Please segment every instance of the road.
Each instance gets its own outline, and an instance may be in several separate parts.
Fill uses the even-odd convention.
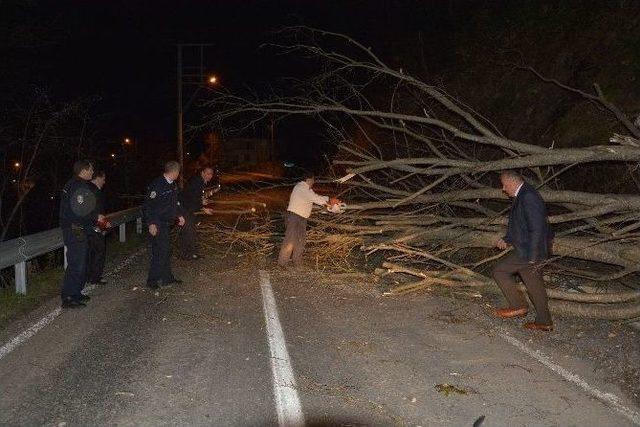
[[[93,290],[89,308],[65,312],[25,342],[0,359],[0,425],[84,426],[89,425],[190,425],[241,426],[286,425],[277,413],[295,411],[295,401],[274,398],[274,389],[296,394],[306,425],[347,425],[470,426],[483,415],[485,426],[568,426],[572,425],[631,426],[638,409],[621,391],[596,376],[588,361],[575,359],[572,354],[558,354],[516,327],[490,318],[481,303],[426,294],[410,298],[383,298],[365,274],[328,275],[309,270],[290,272],[275,271],[264,259],[241,262],[211,257],[189,263],[176,261],[176,270],[186,283],[154,293],[143,288],[147,261],[144,253],[104,286]],[[274,371],[273,348],[281,345],[265,325],[264,281],[273,291],[278,320],[286,345],[276,364],[287,358],[295,385],[281,382],[282,374]],[[518,342],[534,353],[539,350],[587,385],[587,389],[567,380],[514,344]],[[0,333],[0,345],[55,307],[54,301]],[[621,397],[614,405],[595,398],[592,389]],[[442,384],[450,384],[466,394],[460,394]]]

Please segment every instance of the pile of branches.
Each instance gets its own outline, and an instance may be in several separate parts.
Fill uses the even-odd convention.
[[[556,312],[614,319],[640,317],[640,291],[626,284],[640,270],[640,196],[633,194],[610,194],[571,190],[564,184],[567,171],[577,168],[618,165],[618,171],[638,183],[636,173],[640,160],[640,118],[630,117],[608,99],[597,84],[592,93],[575,89],[528,69],[549,84],[556,85],[594,103],[619,123],[619,131],[606,141],[578,148],[545,147],[509,138],[477,112],[439,88],[386,64],[368,48],[345,35],[302,27],[287,30],[293,41],[279,47],[317,62],[318,73],[291,87],[292,93],[264,99],[221,93],[209,103],[212,122],[241,123],[241,128],[278,116],[309,115],[323,123],[339,152],[332,165],[336,185],[348,203],[347,212],[321,224],[321,229],[334,235],[346,235],[362,239],[361,249],[368,255],[383,253],[380,274],[407,274],[418,277],[413,289],[434,285],[463,286],[492,283],[489,272],[491,263],[507,253],[491,249],[504,233],[510,201],[496,183],[500,170],[517,170],[541,193],[550,212],[549,221],[556,234],[553,257],[546,262],[547,280],[561,276],[577,278],[598,288],[588,289],[564,280],[565,289],[548,289]]]
[[[199,226],[200,233],[204,236],[202,244],[211,250],[219,252],[223,250],[223,256],[243,257],[254,263],[256,259],[271,258],[276,257],[284,236],[284,219],[281,213],[262,211],[246,215],[240,214],[233,225],[222,222],[202,222]],[[346,271],[351,271],[355,269],[351,262],[354,258],[349,255],[362,246],[363,242],[362,238],[342,233],[327,232],[326,228],[331,227],[333,223],[318,219],[314,219],[314,226],[310,228],[307,238],[307,252],[305,256],[314,264],[317,270]],[[224,211],[225,215],[230,212]]]

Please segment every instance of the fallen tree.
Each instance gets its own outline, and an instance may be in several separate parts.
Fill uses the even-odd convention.
[[[602,194],[570,189],[564,183],[565,174],[574,168],[619,165],[619,170],[637,183],[636,170],[640,162],[640,118],[634,120],[607,98],[597,84],[591,93],[569,87],[528,68],[547,84],[555,84],[597,104],[619,123],[619,130],[608,140],[578,148],[554,148],[514,140],[502,134],[490,121],[441,89],[387,65],[369,49],[348,36],[304,27],[287,29],[284,35],[292,36],[291,44],[278,46],[288,52],[305,56],[318,63],[318,73],[291,87],[291,94],[264,99],[220,93],[208,103],[212,108],[211,123],[239,124],[237,130],[274,116],[309,115],[322,122],[338,148],[338,154],[333,162],[334,181],[348,203],[347,212],[339,216],[313,221],[317,229],[335,235],[358,236],[362,242],[359,248],[368,255],[384,253],[387,262],[394,262],[396,274],[422,273],[420,288],[433,284],[452,286],[488,282],[487,269],[489,264],[507,252],[487,254],[504,231],[509,202],[496,186],[497,172],[507,169],[518,169],[530,184],[538,188],[550,211],[550,222],[555,230],[554,255],[547,263],[548,270],[611,286],[612,281],[637,273],[640,268],[640,196],[628,194]],[[606,314],[601,317],[635,317],[638,312],[637,301],[617,315]],[[585,312],[558,302],[561,312],[580,314]],[[585,299],[582,303],[603,302],[596,296]],[[604,268],[583,267],[585,262]]]

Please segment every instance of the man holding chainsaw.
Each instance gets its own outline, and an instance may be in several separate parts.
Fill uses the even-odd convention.
[[[311,214],[313,204],[324,205],[328,208],[341,204],[340,200],[336,198],[330,198],[326,196],[319,195],[312,190],[315,180],[314,174],[303,175],[303,180],[299,182],[295,185],[290,197],[285,219],[286,228],[285,237],[280,250],[278,260],[278,264],[284,268],[292,264],[296,267],[302,266],[302,256],[306,242],[306,232],[307,220]]]
[[[195,260],[202,257],[198,254],[197,241],[196,224],[197,222],[195,213],[201,210],[208,215],[212,214],[211,209],[203,208],[203,195],[205,188],[212,178],[214,174],[213,168],[209,166],[205,166],[194,176],[189,180],[180,194],[180,200],[184,213],[185,223],[180,232],[179,237],[179,245],[181,253],[181,258],[187,260]]]

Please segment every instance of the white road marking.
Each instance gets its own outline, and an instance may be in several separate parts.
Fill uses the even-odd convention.
[[[2,346],[0,349],[0,359],[1,359],[13,351],[17,347],[26,341],[51,322],[58,316],[61,314],[61,308],[59,307],[49,313],[37,322]]]
[[[286,346],[286,342],[279,319],[277,307],[270,281],[268,272],[261,270],[259,272],[267,334],[270,351],[274,394],[279,426],[286,427],[304,426],[304,417],[297,391],[295,378]]]
[[[506,341],[542,364],[567,381],[575,384],[594,397],[612,407],[621,414],[635,424],[640,426],[640,413],[628,408],[620,403],[620,399],[614,394],[604,392],[589,384],[585,380],[554,362],[542,352],[533,349],[529,347],[524,343],[511,335],[501,327],[498,334]]]
[[[6,356],[19,346],[25,342],[50,323],[62,313],[61,307],[57,307],[57,308],[48,313],[37,322],[13,338],[1,347],[0,348],[0,360]],[[144,252],[147,248],[143,248],[129,256],[118,265],[112,269],[109,273],[105,274],[105,277],[110,277],[115,275],[132,262],[136,257]],[[91,285],[84,288],[85,293],[91,291],[96,285]]]

